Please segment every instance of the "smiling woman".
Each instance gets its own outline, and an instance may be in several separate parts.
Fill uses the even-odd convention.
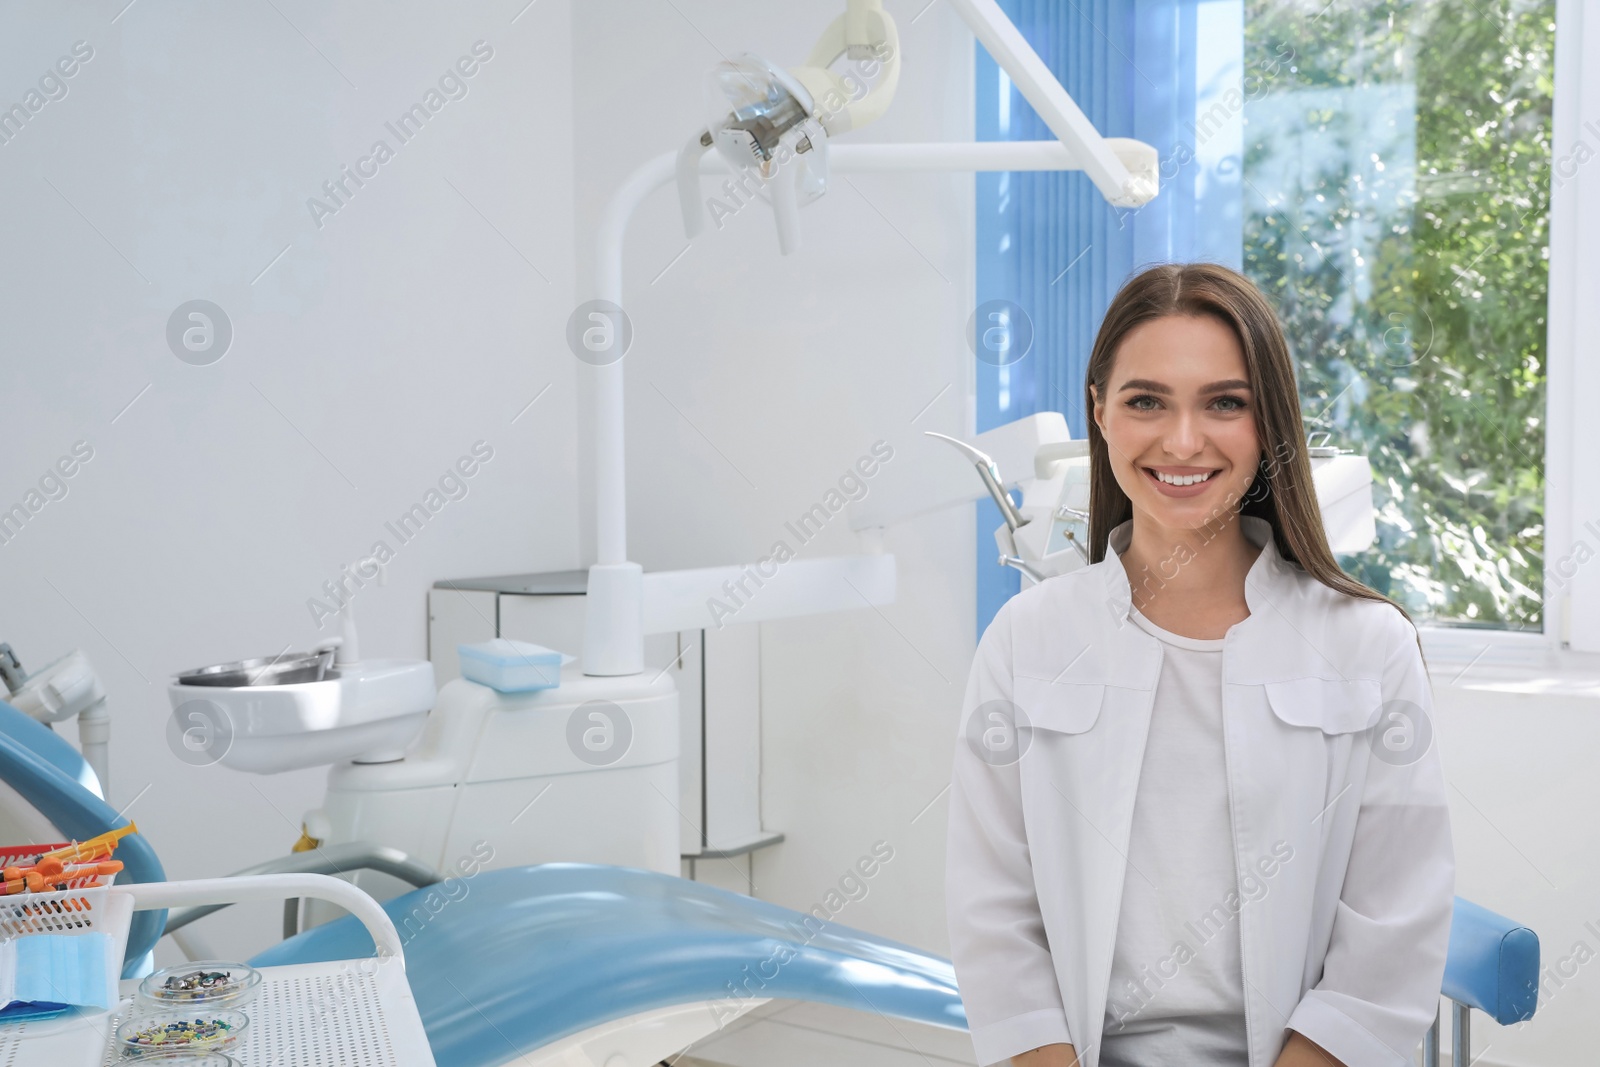
[[[1090,531],[1091,563],[1104,557],[1109,532],[1129,519],[1135,520],[1124,562],[1134,576],[1135,606],[1158,622],[1182,618],[1206,630],[1225,630],[1247,612],[1241,594],[1220,605],[1210,596],[1152,602],[1167,564],[1205,557],[1208,568],[1229,577],[1226,587],[1238,586],[1258,551],[1241,532],[1238,515],[1258,515],[1271,523],[1277,551],[1331,588],[1362,599],[1386,599],[1345,574],[1330,551],[1314,489],[1293,366],[1276,312],[1258,288],[1240,273],[1214,263],[1158,265],[1128,280],[1106,315],[1092,351],[1085,382],[1091,461]]]
[[[1415,629],[1400,607],[1340,571],[1321,525],[1289,348],[1271,303],[1245,276],[1220,264],[1161,264],[1132,276],[1114,297],[1099,328],[1086,373],[1090,480],[1088,565],[1012,596],[982,635],[968,686],[952,776],[946,882],[952,956],[980,1063],[1009,1058],[1015,1067],[1119,1067],[1180,1062],[1188,1067],[1348,1067],[1406,1062],[1435,1017],[1450,928],[1455,865],[1444,782],[1431,725],[1431,693]],[[1247,865],[1271,846],[1280,863],[1294,861],[1267,893]],[[1411,738],[1398,758],[1379,743],[1385,716]]]
[[[1216,316],[1189,312],[1162,316],[1132,326],[1122,339],[1112,374],[1111,394],[1089,382],[1094,419],[1108,446],[1106,455],[1137,520],[1129,561],[1146,565],[1158,589],[1176,556],[1179,565],[1196,557],[1206,545],[1221,539],[1226,546],[1209,556],[1214,567],[1242,574],[1255,557],[1233,522],[1242,500],[1257,481],[1262,445],[1256,429],[1250,382],[1243,349],[1232,328]],[[1136,582],[1142,611],[1164,614],[1149,603],[1155,591],[1149,582]],[[1227,628],[1243,610],[1242,605],[1225,606],[1225,618],[1211,621],[1210,628]]]
[[[1185,500],[1215,494],[1219,489],[1236,488],[1236,500],[1253,482],[1258,444],[1251,414],[1250,389],[1239,344],[1228,327],[1215,318],[1181,315],[1157,319],[1133,328],[1123,342],[1118,375],[1128,375],[1117,387],[1113,409],[1117,438],[1111,440],[1114,466],[1120,460],[1135,464],[1161,497]],[[1095,411],[1104,431],[1105,406],[1097,402]],[[1168,358],[1174,351],[1184,353],[1182,361]]]

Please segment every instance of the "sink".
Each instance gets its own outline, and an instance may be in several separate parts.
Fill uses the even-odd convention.
[[[180,684],[174,677],[167,690],[185,744],[193,726],[203,726],[203,745],[198,749],[205,762],[218,762],[237,770],[265,774],[348,761],[371,763],[397,761],[422,729],[436,696],[432,663],[413,660],[374,660],[339,665],[337,677],[296,683],[228,686]]]

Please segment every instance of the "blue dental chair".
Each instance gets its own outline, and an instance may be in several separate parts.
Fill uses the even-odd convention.
[[[706,1002],[734,1017],[760,999],[806,1000],[964,1031],[967,1025],[951,965],[918,949],[732,892],[646,870],[586,864],[557,863],[480,872],[461,882],[463,893],[426,885],[383,904],[404,941],[406,974],[439,1067],[489,1067],[614,1020],[673,1005]],[[75,749],[49,729],[0,702],[0,781],[5,781],[53,823],[63,838],[84,839],[128,823],[82,783],[93,779]],[[340,919],[286,940],[249,961],[264,966],[361,958],[375,952],[364,928]],[[147,972],[151,950],[168,927],[166,912],[136,912],[125,959],[124,978]],[[116,854],[126,864],[118,882],[163,881],[165,872],[142,834],[125,837]]]
[[[727,1003],[730,1016],[752,998],[806,1000],[961,1030],[967,1025],[951,964],[915,948],[714,887],[643,870],[585,864],[553,864],[478,872],[456,898],[426,885],[383,904],[405,942],[406,973],[439,1067],[491,1067],[594,1027],[664,1006],[702,1002]],[[1476,1008],[1503,1025],[1530,1019],[1537,1008],[1539,949],[1534,931],[1457,897],[1442,993],[1452,1002],[1453,1064],[1470,1064],[1470,1012]],[[85,839],[128,823],[83,783],[93,778],[75,749],[47,728],[0,702],[0,777],[54,824],[64,838]],[[371,956],[374,944],[358,921],[347,916],[287,939],[249,961],[262,967]],[[137,912],[129,937],[123,976],[133,977],[148,969],[151,950],[168,925],[166,912]],[[125,837],[116,855],[126,864],[118,882],[163,881],[165,872],[142,834]],[[1440,1022],[1437,1018],[1423,1045],[1426,1067],[1438,1067]]]
[[[94,774],[75,748],[51,730],[6,703],[0,702],[0,779],[13,788],[54,826],[62,840],[84,840],[129,824],[99,796]],[[166,926],[166,911],[141,911],[132,916],[122,977],[129,978],[148,972],[153,948]],[[166,875],[151,845],[137,832],[120,840],[115,855],[125,866],[115,880],[119,883],[165,882]]]

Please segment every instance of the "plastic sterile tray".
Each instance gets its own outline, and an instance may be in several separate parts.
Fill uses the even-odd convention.
[[[458,645],[458,664],[463,677],[501,692],[511,693],[532,691],[557,687],[560,683],[562,665],[573,661],[574,657],[535,644],[502,638],[496,638],[484,642]]]
[[[105,934],[105,972],[108,978],[103,1001],[114,1005],[118,999],[117,976],[121,969],[133,907],[131,899],[108,888],[93,887],[41,893],[21,893],[0,897],[0,938],[52,935],[77,936],[95,933]]]

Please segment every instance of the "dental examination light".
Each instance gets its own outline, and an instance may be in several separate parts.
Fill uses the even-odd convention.
[[[1156,148],[1136,140],[1102,136],[994,0],[947,0],[1051,132],[1052,139],[1033,141],[916,143],[834,143],[836,139],[881,117],[895,95],[900,73],[899,37],[880,0],[847,0],[846,12],[829,26],[802,66],[784,70],[748,54],[717,66],[708,82],[713,114],[680,148],[645,161],[625,178],[607,203],[596,228],[594,298],[623,309],[623,244],[632,215],[653,191],[675,180],[686,231],[691,239],[704,232],[708,209],[702,199],[702,173],[773,204],[782,253],[798,248],[798,209],[824,192],[831,173],[1082,171],[1113,207],[1138,208],[1158,194],[1158,159]],[[587,569],[582,672],[589,677],[628,677],[644,672],[643,636],[704,627],[707,598],[721,596],[724,583],[740,581],[751,563],[647,573],[627,556],[625,474],[624,359],[583,368],[592,386],[589,426],[594,467],[594,557]],[[741,624],[893,603],[895,595],[894,556],[882,550],[872,523],[857,524],[865,550],[855,555],[793,561],[738,618]],[[997,453],[1000,469],[1008,470],[1009,459]],[[843,74],[830,69],[845,58]]]
[[[700,157],[714,147],[737,174],[753,174],[768,191],[776,220],[781,253],[788,255],[799,246],[798,208],[822,196],[827,187],[829,138],[865,125],[883,114],[893,98],[900,70],[898,35],[892,18],[883,10],[881,0],[850,0],[847,13],[834,21],[814,47],[805,65],[787,72],[750,53],[716,65],[709,78],[710,117],[706,128],[693,135],[678,154],[677,178],[686,231],[691,238],[703,230],[705,214],[701,206],[698,173]],[[830,69],[840,58],[849,58],[856,70],[841,75]],[[877,78],[869,91],[868,78]]]

